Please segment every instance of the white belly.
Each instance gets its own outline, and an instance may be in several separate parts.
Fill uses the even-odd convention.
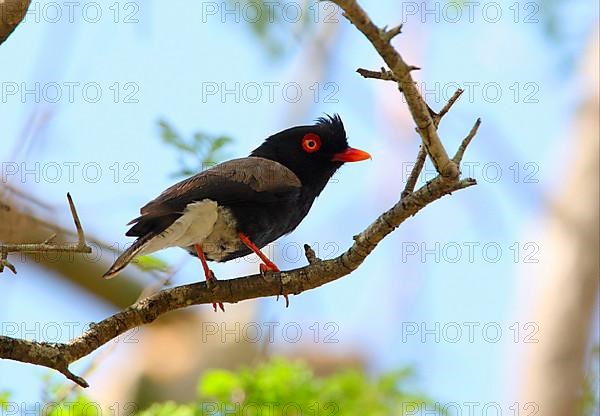
[[[235,219],[229,210],[219,206],[217,220],[210,235],[204,241],[201,245],[206,256],[209,260],[216,261],[221,261],[231,254],[244,248],[245,247],[238,234],[237,225]]]
[[[197,244],[202,244],[207,237],[212,233],[218,218],[219,207],[215,201],[205,199],[205,200],[189,204],[186,208],[183,215],[177,219],[174,223],[161,233],[147,242],[139,254],[148,254],[165,248],[174,246],[185,247]]]
[[[207,199],[187,205],[183,215],[164,231],[147,242],[138,255],[149,254],[168,247],[180,247],[195,253],[193,246],[198,243],[202,248],[207,258],[214,261],[219,261],[225,258],[230,254],[243,248],[244,246],[238,235],[235,218],[227,208],[219,207],[215,201]]]

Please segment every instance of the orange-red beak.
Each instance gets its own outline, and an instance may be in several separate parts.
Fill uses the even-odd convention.
[[[365,151],[349,147],[345,151],[338,153],[334,154],[332,161],[349,162],[355,162],[364,160],[371,159],[371,155]]]

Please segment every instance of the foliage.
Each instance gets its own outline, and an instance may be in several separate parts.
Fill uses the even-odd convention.
[[[166,120],[160,120],[159,125],[161,138],[164,143],[171,146],[177,150],[177,155],[181,169],[172,176],[180,177],[193,175],[206,168],[215,165],[219,160],[223,159],[222,154],[223,149],[233,142],[231,138],[223,135],[217,136],[201,132],[194,133],[190,139],[184,139]]]
[[[164,261],[155,256],[151,255],[143,255],[133,259],[132,262],[134,264],[143,271],[151,271],[168,272],[170,269],[169,265]]]
[[[74,399],[66,400],[56,404],[48,405],[43,409],[46,416],[63,416],[67,415],[72,416],[86,416],[90,414],[103,414],[97,403],[93,402],[82,394],[78,394]]]
[[[6,406],[9,400],[10,394],[9,392],[0,392],[0,410],[5,410],[6,408]]]
[[[371,381],[363,371],[352,369],[341,370],[326,377],[317,377],[306,364],[300,361],[291,361],[281,358],[275,358],[254,368],[243,368],[238,371],[215,369],[207,371],[198,383],[196,401],[182,404],[171,401],[153,404],[147,409],[135,412],[133,402],[119,408],[124,414],[143,416],[207,416],[211,415],[248,416],[268,415],[273,416],[291,415],[353,416],[357,415],[376,416],[420,414],[421,409],[431,416],[436,404],[428,397],[407,388],[413,373],[408,368],[385,374]],[[115,413],[117,408],[100,409],[99,405],[80,393],[66,399],[61,392],[64,386],[60,383],[49,387],[49,395],[43,408],[45,416],[85,416],[92,414]],[[581,399],[580,416],[596,416],[598,408],[598,371],[596,366],[600,357],[600,347],[596,346]],[[9,394],[0,392],[0,410],[5,410],[9,400]]]
[[[356,370],[343,370],[326,377],[316,377],[309,367],[301,362],[276,358],[253,369],[244,368],[236,372],[224,370],[215,370],[207,371],[200,381],[198,387],[198,398],[196,402],[185,404],[178,404],[171,402],[156,404],[138,414],[142,416],[164,416],[168,415],[187,416],[202,416],[222,414],[233,415],[256,415],[267,414],[275,416],[284,415],[328,415],[345,416],[361,414],[366,416],[389,415],[401,415],[427,403],[431,409],[432,401],[425,396],[410,392],[406,387],[412,371],[406,369],[381,376],[375,380],[369,380],[364,372]]]
[[[101,410],[97,404],[91,401],[81,394],[72,399],[58,402],[51,400],[47,401],[43,404],[40,403],[27,405],[23,403],[15,403],[10,401],[10,394],[7,392],[0,392],[0,415],[27,414],[42,414],[45,416],[84,416],[90,414],[101,414]],[[57,391],[58,387],[52,389]]]
[[[155,403],[145,410],[135,409],[135,404],[131,402],[124,404],[115,403],[106,410],[84,395],[82,390],[66,389],[63,382],[53,383],[49,377],[46,381],[46,393],[39,412],[45,416],[82,416],[106,414],[121,414],[143,416],[212,416],[221,415],[236,416],[281,415],[298,416],[304,415],[339,416],[378,416],[414,414],[418,409],[427,406],[430,415],[434,402],[426,396],[412,392],[408,387],[412,374],[411,369],[404,369],[386,374],[372,380],[362,371],[354,369],[344,369],[325,377],[316,376],[306,363],[279,358],[274,358],[253,368],[246,367],[236,371],[217,369],[207,370],[197,385],[197,397],[194,402],[183,404],[173,402]],[[0,393],[0,411],[3,401],[8,403],[9,395]]]

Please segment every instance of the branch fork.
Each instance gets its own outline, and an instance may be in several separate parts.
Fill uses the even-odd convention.
[[[92,249],[86,244],[85,235],[74,204],[71,195],[67,192],[67,199],[69,204],[70,210],[75,226],[78,238],[77,243],[71,244],[54,244],[53,241],[57,234],[52,234],[43,243],[21,244],[0,244],[0,274],[5,267],[12,271],[15,275],[17,273],[14,265],[8,261],[8,254],[12,252],[30,253],[57,252],[84,253],[91,253]]]

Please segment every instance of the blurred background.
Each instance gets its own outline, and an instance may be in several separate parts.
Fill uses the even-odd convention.
[[[476,178],[479,185],[434,202],[388,237],[353,275],[291,298],[289,308],[271,298],[226,305],[226,313],[214,313],[208,304],[165,315],[151,325],[131,331],[72,366],[92,384],[84,393],[102,406],[133,401],[142,407],[157,401],[194,401],[197,382],[207,369],[251,367],[279,354],[305,362],[319,376],[354,367],[371,379],[395,370],[411,369],[410,389],[443,404],[456,403],[465,415],[468,403],[495,404],[506,414],[532,414],[530,404],[564,390],[583,373],[587,381],[576,391],[593,415],[598,385],[598,3],[590,1],[450,2],[360,1],[378,25],[405,23],[403,31],[393,42],[408,63],[423,68],[413,73],[425,100],[438,111],[459,86],[466,91],[440,125],[440,136],[451,154],[479,116],[484,124],[465,157],[462,174]],[[371,46],[331,3],[239,1],[32,2],[23,22],[0,48],[0,179],[0,243],[40,242],[56,232],[58,241],[77,241],[65,196],[72,193],[93,254],[9,255],[19,274],[1,273],[0,331],[1,335],[61,343],[154,290],[204,279],[200,264],[182,250],[170,249],[129,268],[118,278],[107,282],[99,277],[128,243],[125,224],[136,216],[140,207],[174,182],[213,163],[246,155],[269,135],[293,125],[309,124],[324,114],[340,113],[352,146],[370,151],[373,161],[343,167],[335,176],[298,230],[264,249],[283,270],[304,266],[303,243],[310,243],[320,257],[331,258],[347,249],[355,235],[397,201],[417,153],[420,141],[404,100],[392,83],[360,78],[356,68],[379,69],[383,63]],[[0,388],[16,403],[42,403],[58,390],[59,397],[71,394],[70,383],[45,368],[4,360],[0,362]],[[259,259],[253,256],[213,266],[220,280],[257,272]],[[429,163],[420,179],[422,184],[436,175]]]

